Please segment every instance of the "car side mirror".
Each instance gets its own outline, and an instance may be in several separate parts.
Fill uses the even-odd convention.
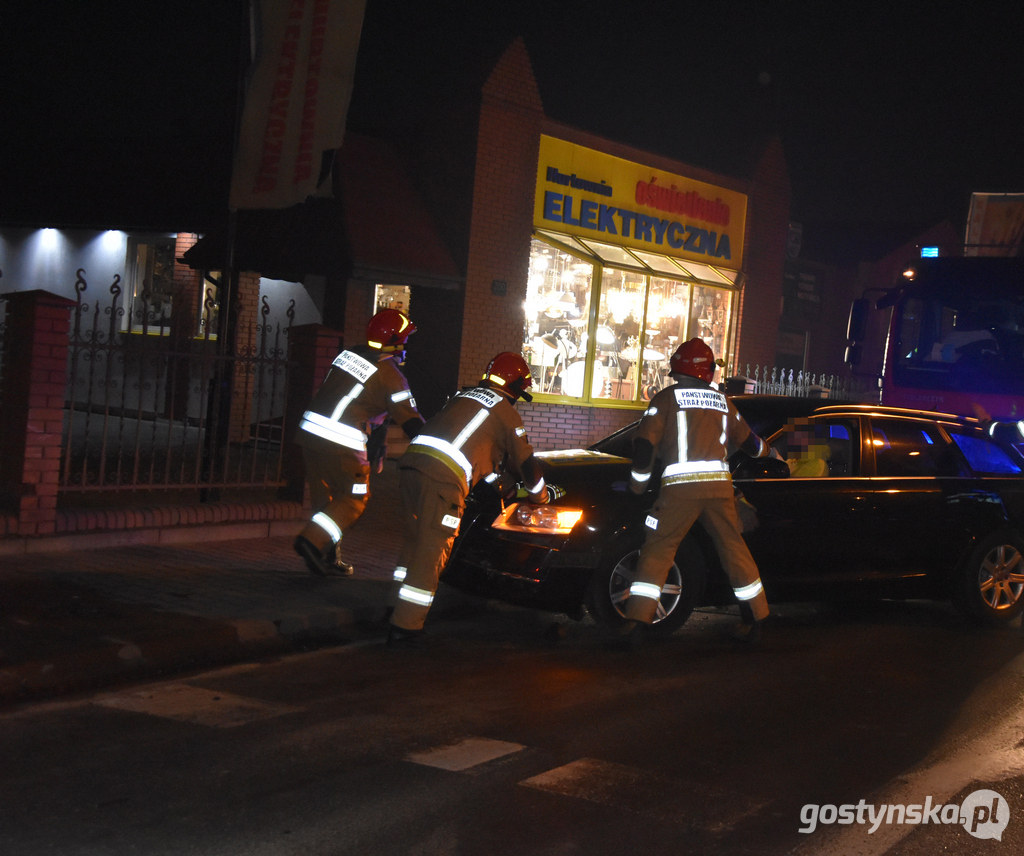
[[[757,479],[774,479],[789,478],[790,474],[789,466],[785,461],[772,457],[748,458],[740,461],[733,473],[733,478],[742,480]]]

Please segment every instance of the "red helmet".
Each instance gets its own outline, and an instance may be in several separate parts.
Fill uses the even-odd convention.
[[[395,350],[403,348],[409,336],[416,331],[416,327],[403,312],[393,309],[386,309],[378,312],[369,320],[367,327],[367,342],[370,347],[380,350]]]
[[[532,375],[529,367],[525,360],[520,355],[510,352],[502,352],[495,356],[488,364],[483,375],[482,380],[486,386],[495,388],[507,394],[513,402],[520,397],[528,401],[533,399],[526,391],[532,384]]]
[[[692,338],[679,346],[671,358],[670,365],[671,373],[691,376],[710,383],[714,375],[715,369],[715,358],[712,349],[702,340],[698,338]]]

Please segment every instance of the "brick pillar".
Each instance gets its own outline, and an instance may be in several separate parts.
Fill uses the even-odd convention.
[[[170,390],[165,403],[165,416],[175,420],[183,420],[187,415],[192,381],[189,354],[193,349],[193,342],[199,334],[200,307],[204,298],[202,271],[194,270],[179,260],[198,240],[198,235],[191,233],[178,233],[176,237],[173,272],[174,292],[170,341],[173,362],[169,367]]]
[[[3,360],[3,400],[0,409],[0,484],[18,518],[19,535],[46,535],[55,532],[56,508],[60,469],[69,344],[70,314],[75,302],[42,290],[2,294],[8,302]]]
[[[545,115],[524,42],[517,38],[499,60],[483,88],[478,131],[459,370],[459,386],[475,384],[490,359],[500,351],[521,352],[524,324],[523,302],[526,294],[541,127]],[[491,288],[495,280],[505,283],[503,289]]]
[[[789,229],[791,192],[788,171],[781,143],[777,137],[769,141],[755,168],[750,187],[744,268],[746,273],[737,338],[736,364],[744,364],[775,365],[776,359],[784,266]]]
[[[239,358],[234,367],[229,436],[230,442],[246,442],[250,437],[250,429],[253,388],[256,374],[250,370],[252,364],[248,361],[256,357],[259,344],[256,328],[259,315],[260,273],[240,272],[238,276],[238,304],[235,340],[235,353]]]
[[[374,284],[351,280],[347,283],[345,306],[344,332],[345,340],[351,343],[360,343],[365,342],[367,324],[375,312],[374,296],[375,290]]]
[[[342,349],[344,337],[339,331],[317,324],[290,327],[288,337],[290,371],[284,428],[285,433],[284,474],[287,483],[281,492],[282,498],[302,502],[304,494],[304,468],[301,449],[292,441],[303,414],[314,394],[326,376],[332,362]]]

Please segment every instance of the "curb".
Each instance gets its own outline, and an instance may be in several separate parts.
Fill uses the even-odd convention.
[[[179,614],[164,614],[171,632],[141,640],[101,636],[79,650],[62,651],[57,656],[34,659],[0,669],[0,705],[39,700],[115,687],[143,680],[280,655],[347,642],[355,623],[353,610],[341,609],[275,621],[263,619],[205,619]]]
[[[0,538],[0,557],[48,553],[64,553],[82,550],[135,546],[184,545],[205,542],[256,539],[294,535],[304,522],[304,518],[267,521],[256,521],[133,529],[120,529],[32,538],[20,537]]]

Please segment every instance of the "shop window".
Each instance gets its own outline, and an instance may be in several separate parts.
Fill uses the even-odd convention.
[[[125,292],[127,310],[121,328],[136,333],[168,335],[170,330],[173,295],[174,240],[172,236],[147,240],[131,239],[128,244],[127,285]]]
[[[531,366],[536,392],[579,398],[583,396],[585,362],[587,349],[587,331],[594,267],[589,261],[534,240],[532,248],[526,298],[526,329],[523,349],[524,357]]]
[[[394,285],[376,284],[375,289],[375,312],[390,308],[403,312],[408,316],[410,312],[410,299],[411,291],[409,286],[403,285]]]
[[[533,370],[535,392],[576,400],[641,404],[669,383],[669,359],[680,343],[696,335],[705,340],[719,357],[725,355],[731,320],[733,292],[727,288],[701,284],[679,277],[664,276],[679,265],[666,257],[641,258],[623,249],[601,245],[601,256],[592,260],[534,238],[532,245],[525,309],[526,319],[523,353]],[[591,319],[591,295],[598,296],[597,311]]]
[[[691,313],[690,335],[698,337],[708,344],[717,357],[724,357],[726,348],[726,335],[731,323],[731,304],[729,292],[723,289],[705,286],[695,286],[693,290],[693,298]]]

